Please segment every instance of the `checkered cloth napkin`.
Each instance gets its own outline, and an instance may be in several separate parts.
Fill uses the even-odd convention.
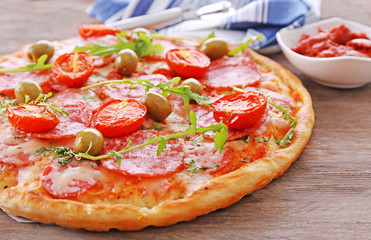
[[[230,0],[232,7],[228,12],[206,15],[198,19],[184,20],[174,25],[158,30],[162,33],[174,35],[186,35],[196,37],[203,37],[208,35],[213,29],[221,37],[227,36],[227,40],[233,39],[235,43],[242,42],[251,37],[262,34],[263,38],[254,42],[251,47],[256,50],[262,50],[261,52],[270,53],[280,51],[275,36],[277,32],[283,28],[296,28],[308,23],[316,21],[320,16],[320,8],[321,0]],[[89,14],[105,23],[109,23],[123,19],[152,13],[175,7],[179,7],[191,11],[195,11],[201,7],[217,2],[219,0],[205,0],[201,1],[187,0],[97,0],[86,10]]]

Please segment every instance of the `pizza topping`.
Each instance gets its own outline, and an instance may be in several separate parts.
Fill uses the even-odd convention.
[[[285,147],[287,143],[290,143],[292,138],[294,134],[294,129],[296,125],[296,119],[292,117],[289,113],[289,110],[281,105],[276,104],[274,101],[268,103],[273,106],[282,112],[284,120],[285,118],[285,120],[289,119],[290,129],[283,138],[283,139],[280,140],[276,138],[276,143],[281,146],[284,147]]]
[[[138,40],[134,43],[129,41],[126,36],[126,31],[116,34],[118,41],[116,44],[112,45],[102,42],[98,42],[91,45],[84,46],[80,47],[76,47],[74,51],[77,52],[88,52],[90,55],[95,56],[105,57],[110,55],[114,53],[117,53],[123,49],[130,49],[134,51],[139,57],[147,56],[148,55],[162,53],[163,51],[161,44],[152,44],[152,38],[144,34],[140,34]]]
[[[103,148],[104,139],[102,134],[97,130],[93,128],[87,128],[82,131],[76,136],[74,144],[74,151],[77,153],[83,152],[93,156],[99,155]]]
[[[155,92],[159,92],[162,90],[155,86],[161,82],[167,82],[167,78],[160,74],[153,74],[151,75],[145,75],[141,76],[136,79],[127,81],[123,80],[115,81],[115,83],[109,84],[102,87],[102,92],[106,97],[114,99],[119,99],[123,100],[128,98],[139,99],[143,97],[147,91]],[[144,79],[149,81],[149,84],[153,84],[153,87],[144,82],[139,79]],[[110,83],[108,82],[101,82],[104,83]]]
[[[260,81],[261,75],[256,64],[249,58],[245,56],[239,57],[227,57],[221,58],[211,62],[210,68],[206,75],[199,79],[202,84],[206,85],[209,89],[224,90],[230,90],[234,87],[250,86],[257,85]]]
[[[148,30],[144,28],[137,28],[133,29],[133,30],[130,35],[130,40],[131,42],[135,42],[139,40],[140,39],[140,35],[144,34],[145,35],[150,38],[152,38],[151,32]]]
[[[85,24],[79,26],[78,31],[80,36],[85,39],[87,38],[94,37],[99,37],[107,35],[114,35],[121,32],[121,30],[120,29],[116,27],[110,26],[103,24]]]
[[[36,63],[31,63],[27,65],[24,67],[20,67],[13,69],[6,69],[0,68],[0,73],[9,73],[24,72],[28,72],[39,71],[49,69],[52,67],[52,64],[45,64],[48,58],[48,56],[46,53],[38,58]]]
[[[131,83],[130,87],[132,88],[137,85],[141,85],[145,87],[145,91],[149,91],[149,89],[154,88],[158,88],[162,90],[162,95],[167,96],[171,93],[180,96],[184,101],[184,107],[189,113],[189,102],[191,99],[196,101],[198,104],[207,105],[211,103],[209,98],[205,96],[201,96],[196,93],[192,92],[188,86],[178,86],[174,87],[174,85],[178,84],[181,78],[177,77],[170,80],[166,82],[161,82],[156,84],[146,79],[141,79],[135,78],[134,80],[128,79],[107,81],[94,84],[81,88],[83,90],[89,89],[95,87],[115,83]]]
[[[114,136],[119,136],[133,132],[140,128],[144,120],[145,115],[147,111],[146,107],[137,100],[131,99],[125,100],[112,100],[102,105],[97,111],[94,115],[93,120],[93,126],[97,129],[105,136],[113,137]]]
[[[46,40],[41,40],[35,43],[36,44],[31,45],[27,51],[27,58],[32,62],[37,63],[38,59],[43,55],[46,54],[47,56],[47,58],[45,62],[48,62],[53,56],[55,51],[53,46],[51,42]]]
[[[166,54],[166,61],[169,67],[178,74],[183,77],[193,78],[197,78],[201,77],[206,74],[209,69],[210,61],[209,57],[199,50],[195,49],[171,49]]]
[[[181,145],[174,140],[170,140],[160,156],[156,154],[156,150],[161,143],[152,143],[126,153],[120,154],[121,160],[119,164],[114,157],[102,161],[103,166],[109,169],[120,172],[125,175],[130,175],[146,177],[155,177],[168,175],[180,169],[183,165],[183,153]],[[123,148],[125,148],[128,142],[128,138],[132,144],[139,145],[143,144],[148,139],[152,139],[163,136],[158,136],[158,132],[151,130],[141,130],[127,136],[119,138],[112,138],[105,142],[103,153],[108,153],[111,151],[118,151]]]
[[[60,139],[64,139],[74,137],[80,132],[90,126],[93,114],[89,108],[84,101],[73,100],[69,99],[64,100],[59,102],[55,102],[54,105],[55,107],[59,107],[69,114],[63,116],[63,112],[58,114],[60,122],[56,127],[51,130],[47,132],[41,133],[31,133],[30,136],[45,139],[53,139],[55,140]]]
[[[93,73],[94,68],[93,61],[89,54],[83,52],[75,53],[67,53],[62,55],[57,58],[53,65],[52,71],[56,79],[62,84],[68,87],[79,87],[83,85]]]
[[[181,83],[181,85],[186,86],[188,86],[192,92],[198,94],[198,95],[202,95],[203,91],[203,85],[197,80],[193,78],[188,78],[190,79],[187,79]]]
[[[21,131],[38,133],[39,132],[45,132],[50,130],[57,126],[60,122],[56,114],[51,111],[46,107],[34,104],[25,105],[14,107],[10,107],[6,109],[8,119],[12,126]]]
[[[263,94],[255,92],[249,91],[251,92],[239,92],[227,95],[215,101],[213,105],[213,116],[217,122],[221,120],[231,129],[237,129],[241,130],[252,126],[262,117],[266,110],[267,105],[267,101]]]
[[[115,61],[115,67],[118,72],[123,75],[128,76],[126,75],[131,75],[136,70],[138,62],[138,58],[136,54],[133,50],[129,49],[122,49],[117,55]]]
[[[201,49],[211,60],[215,60],[220,58],[228,54],[229,50],[229,44],[224,40],[220,38],[215,37],[207,40],[202,44]]]
[[[165,97],[158,93],[154,92],[149,92],[145,94],[145,96],[141,99],[141,103],[145,105],[147,109],[147,115],[152,119],[158,122],[161,122],[165,120],[172,112],[172,108],[170,103]]]
[[[43,93],[41,88],[39,85],[39,84],[32,80],[26,79],[27,80],[23,80],[16,85],[14,89],[14,92],[17,99],[19,103],[25,103],[26,100],[26,96],[28,96],[28,99],[32,100],[36,100],[39,96],[39,95]]]
[[[85,191],[95,186],[98,180],[101,176],[101,172],[93,166],[89,165],[89,162],[81,163],[77,164],[70,164],[66,166],[62,166],[54,161],[44,169],[41,178],[41,182],[43,187],[49,194],[55,198],[59,198],[70,199],[76,198]]]

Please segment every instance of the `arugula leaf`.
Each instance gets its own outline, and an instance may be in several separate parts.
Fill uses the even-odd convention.
[[[200,42],[200,45],[204,45],[202,44],[207,41],[209,39],[217,37],[216,36],[215,31],[212,31],[207,37]]]
[[[235,49],[231,49],[228,53],[229,56],[236,56],[240,55],[247,49],[249,44],[254,41],[258,39],[262,39],[264,37],[261,34],[260,35],[253,37],[249,38],[246,42],[242,43],[239,44]]]
[[[158,43],[153,45],[150,37],[142,33],[140,33],[137,41],[133,43],[126,39],[126,31],[124,31],[116,35],[118,38],[118,42],[112,46],[108,43],[103,42],[93,43],[95,44],[79,47],[80,46],[75,47],[74,52],[88,52],[90,55],[95,56],[105,57],[118,52],[123,49],[130,49],[134,51],[140,57],[146,56],[148,55],[162,53],[164,48]]]
[[[283,116],[283,117],[286,121],[288,118],[291,129],[290,127],[290,129],[283,138],[284,139],[278,140],[276,137],[276,143],[281,146],[284,147],[288,144],[286,143],[290,143],[292,138],[294,134],[294,129],[296,125],[296,119],[289,114],[289,110],[281,105],[277,105],[273,100],[272,102],[268,101],[268,103],[282,112]]]
[[[142,125],[141,129],[145,130],[149,130],[151,129],[159,131],[166,129],[167,127],[163,125],[159,125],[155,123],[153,123],[155,124],[149,127],[144,127],[146,126]]]
[[[45,64],[48,56],[47,55],[46,53],[38,58],[37,63],[31,63],[25,66],[26,67],[21,67],[13,69],[5,69],[1,68],[0,71],[0,73],[4,73],[21,72],[25,72],[38,71],[42,70],[49,69],[52,67],[52,64]]]
[[[180,77],[176,77],[166,82],[161,82],[157,84],[152,83],[148,80],[135,78],[134,80],[129,79],[117,80],[106,81],[94,84],[87,86],[81,88],[81,90],[85,90],[96,87],[116,83],[130,83],[132,86],[137,85],[141,85],[145,87],[145,91],[148,92],[152,88],[156,87],[162,89],[162,95],[166,97],[168,94],[173,93],[183,98],[184,104],[185,109],[189,112],[189,104],[190,100],[195,100],[199,104],[204,105],[208,105],[212,103],[212,102],[208,97],[195,93],[190,90],[189,86],[184,86],[182,85],[174,87],[180,81]]]
[[[141,144],[129,147],[127,146],[123,149],[116,153],[121,154],[158,142],[159,144],[157,150],[157,155],[160,155],[165,148],[168,140],[171,139],[176,139],[181,136],[186,136],[191,133],[198,133],[203,134],[208,131],[212,131],[216,133],[221,132],[221,135],[215,134],[218,135],[217,139],[214,138],[215,146],[219,151],[222,151],[226,139],[225,135],[228,130],[227,126],[222,123],[222,122],[204,127],[197,128],[197,122],[195,113],[191,111],[190,113],[191,125],[185,131],[179,132],[164,136],[161,135],[154,138],[150,138],[145,142]],[[77,155],[81,158],[83,158],[95,161],[112,157],[117,155],[111,152],[111,153],[104,155],[96,156],[92,156],[86,153],[78,153]]]

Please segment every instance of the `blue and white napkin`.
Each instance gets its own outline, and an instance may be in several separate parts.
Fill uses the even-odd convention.
[[[320,15],[320,8],[321,0],[228,0],[232,3],[232,7],[228,12],[206,15],[198,19],[185,20],[179,23],[158,31],[162,33],[174,35],[183,35],[195,37],[206,37],[213,29],[217,35],[235,43],[242,42],[250,37],[262,34],[264,38],[254,42],[251,47],[264,53],[270,53],[280,51],[275,36],[277,32],[283,28],[296,28],[315,21],[319,19]],[[89,14],[105,23],[108,23],[128,18],[152,13],[175,7],[195,11],[201,7],[217,2],[219,0],[205,0],[201,1],[187,0],[97,0],[86,10]]]

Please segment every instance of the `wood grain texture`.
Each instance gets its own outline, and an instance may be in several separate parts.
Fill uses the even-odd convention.
[[[247,196],[233,206],[219,210],[186,223],[180,223],[170,227],[162,228],[150,227],[138,232],[125,232],[111,231],[107,233],[93,233],[77,230],[71,230],[52,225],[18,223],[11,219],[4,213],[0,211],[0,239],[47,239],[51,240],[64,239],[234,239],[371,239],[371,85],[356,89],[346,90],[327,88],[316,83],[289,64],[281,53],[271,57],[286,67],[299,77],[312,95],[316,116],[316,123],[311,140],[300,157],[283,176],[271,183],[265,188]],[[97,22],[85,13],[86,8],[93,0],[0,0],[0,55],[12,53],[26,44],[42,39],[58,40],[77,35],[77,28],[80,24]],[[338,16],[370,25],[371,19],[371,0],[323,0],[322,9],[322,17]]]

